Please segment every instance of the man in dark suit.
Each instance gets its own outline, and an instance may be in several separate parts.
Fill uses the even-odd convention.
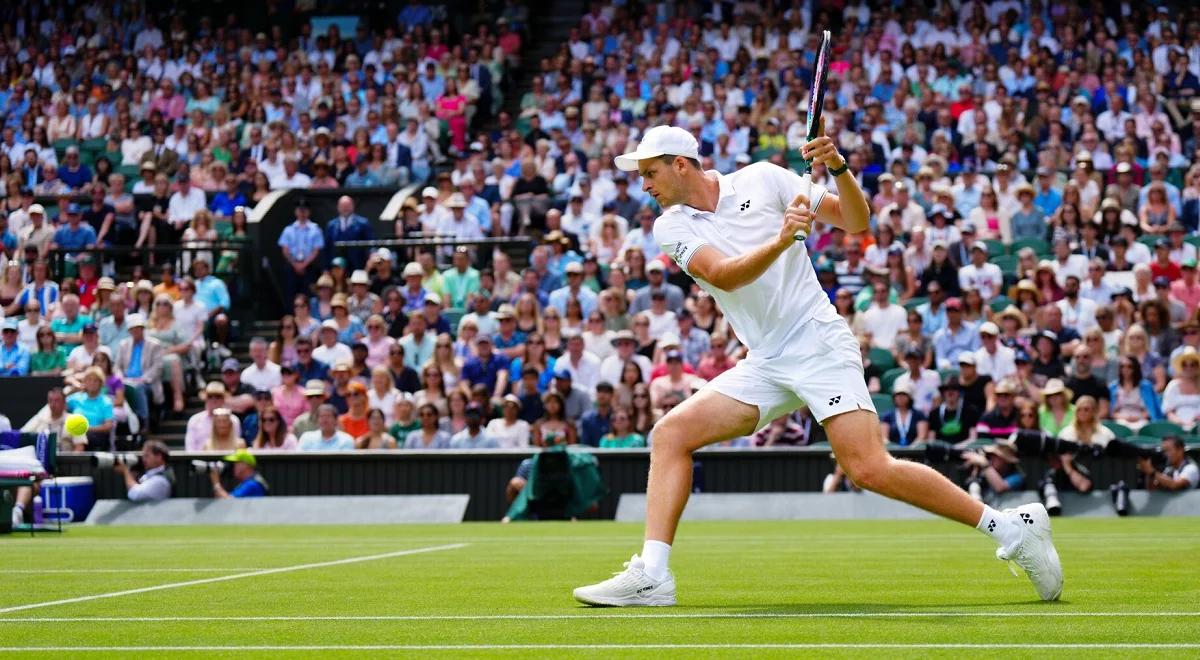
[[[248,162],[260,162],[265,158],[266,152],[266,145],[262,138],[262,127],[255,126],[250,129],[250,141],[247,147],[239,153],[235,165],[237,174],[243,172]]]
[[[348,196],[341,196],[337,203],[338,215],[329,221],[325,228],[325,262],[327,267],[338,253],[336,246],[337,241],[353,241],[372,240],[375,236],[367,218],[354,213],[355,208],[353,200]],[[368,252],[368,248],[352,248],[345,254],[351,271],[365,268]]]
[[[173,176],[178,166],[179,153],[165,145],[166,132],[164,128],[160,127],[154,129],[152,136],[153,143],[151,148],[141,157],[141,163],[150,162],[154,164],[157,172],[164,173],[169,177]]]
[[[976,241],[976,230],[973,224],[968,222],[964,224],[961,230],[961,240],[951,243],[949,247],[949,254],[950,260],[956,267],[961,268],[966,265],[971,263],[971,251]]]

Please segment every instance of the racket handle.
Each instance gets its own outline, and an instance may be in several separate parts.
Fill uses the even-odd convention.
[[[805,175],[804,197],[809,200],[809,204],[811,208],[811,189],[812,185],[811,176],[811,169]],[[808,233],[802,230],[794,234],[794,240],[801,242],[807,241]]]
[[[794,234],[794,239],[799,242],[803,242],[807,240],[808,236],[807,232],[801,231]]]

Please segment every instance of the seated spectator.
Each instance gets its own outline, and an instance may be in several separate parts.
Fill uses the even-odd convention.
[[[191,452],[202,451],[207,444],[212,432],[212,418],[215,410],[225,408],[226,400],[228,394],[224,383],[219,381],[212,381],[207,384],[202,395],[205,409],[191,416],[186,424],[185,443],[185,450]],[[231,420],[233,427],[233,435],[240,437],[240,422],[235,415]]]
[[[437,407],[430,403],[424,403],[418,409],[418,417],[420,424],[420,428],[409,433],[404,444],[404,449],[417,449],[421,450],[438,449],[450,449],[450,436],[439,427],[439,413]]]
[[[612,413],[612,427],[610,432],[605,434],[600,440],[599,447],[604,448],[622,449],[629,448],[640,448],[646,446],[645,438],[634,430],[630,411],[621,407]]]
[[[671,350],[664,355],[667,368],[667,373],[650,382],[650,391],[653,404],[657,407],[661,407],[662,400],[669,393],[676,393],[681,401],[690,396],[706,383],[701,377],[686,373],[683,368],[683,354],[677,350]]]
[[[1100,423],[1100,418],[1097,414],[1098,406],[1096,399],[1089,395],[1084,395],[1077,398],[1075,402],[1075,416],[1073,422],[1062,430],[1058,437],[1066,440],[1070,440],[1087,445],[1105,446],[1116,437],[1112,431]],[[1085,493],[1088,489],[1078,489]]]
[[[1195,429],[1200,418],[1200,351],[1190,345],[1175,355],[1172,361],[1172,371],[1175,376],[1167,385],[1163,393],[1161,408],[1167,420],[1179,425],[1186,431]]]
[[[39,376],[59,376],[66,370],[66,354],[63,348],[58,345],[57,337],[54,331],[47,327],[37,329],[37,350],[30,356],[29,369],[30,375]]]
[[[253,448],[258,451],[295,451],[298,447],[298,442],[294,433],[289,432],[282,416],[272,404],[268,403],[258,412],[258,431],[252,443]],[[313,428],[317,427],[314,420]]]
[[[466,427],[452,436],[450,442],[450,447],[454,449],[479,449],[496,448],[498,444],[482,425],[482,410],[479,405],[473,403],[468,405],[465,411]]]
[[[36,434],[44,432],[57,435],[58,453],[81,451],[86,449],[88,442],[87,435],[73,436],[65,431],[65,421],[68,415],[67,406],[67,400],[61,387],[52,387],[47,393],[46,397],[47,403],[32,417],[20,429],[22,433],[31,433]]]
[[[929,416],[930,430],[936,439],[954,444],[967,440],[974,440],[976,436],[975,427],[980,416],[979,410],[966,404],[962,397],[962,386],[957,376],[950,376],[939,387],[942,400],[941,404],[933,408]]]
[[[106,375],[100,368],[92,367],[82,374],[82,390],[69,395],[66,400],[66,408],[69,413],[79,414],[85,417],[89,422],[88,445],[104,448],[108,447],[109,436],[114,427],[114,400],[102,391]]]
[[[591,409],[592,401],[589,393],[578,385],[574,384],[573,375],[568,369],[556,370],[551,392],[556,392],[559,396],[563,405],[562,415],[573,424],[577,423],[584,414]]]
[[[897,445],[906,446],[919,443],[923,443],[929,439],[929,423],[924,414],[913,408],[913,398],[911,385],[902,387],[893,387],[892,394],[894,409],[881,416],[881,427],[884,432],[884,441]]]
[[[299,416],[309,408],[305,388],[300,385],[300,377],[294,364],[284,364],[280,368],[281,383],[270,390],[270,397],[274,406],[283,417],[286,427],[290,428]]]
[[[299,451],[334,451],[353,450],[355,446],[353,437],[344,431],[338,428],[338,414],[336,408],[328,404],[322,404],[318,410],[317,417],[317,429],[303,434],[299,439]]]
[[[218,408],[213,410],[210,417],[211,421],[211,428],[209,437],[202,449],[206,451],[231,452],[245,447],[246,443],[240,436],[240,428],[236,432],[233,421],[234,416],[230,410],[225,408]]]
[[[346,432],[353,438],[362,437],[370,428],[367,419],[367,413],[371,412],[367,398],[367,386],[355,380],[347,386],[347,402],[349,406],[345,413],[337,417],[337,427]]]
[[[556,390],[548,392],[542,397],[544,409],[544,415],[534,423],[532,435],[533,444],[540,447],[546,447],[561,444],[578,444],[575,424],[570,422],[566,414],[566,403],[561,393],[563,379],[560,377],[555,380],[560,383]],[[569,375],[565,382],[570,387]]]
[[[610,383],[602,382],[595,386],[595,400],[592,409],[584,413],[579,422],[579,443],[594,447],[599,446],[601,438],[608,434],[611,429],[611,418],[614,413],[613,405],[614,389]]]
[[[502,416],[488,421],[487,432],[496,442],[499,448],[521,448],[529,446],[530,442],[531,428],[529,423],[519,417],[522,407],[520,398],[508,393],[503,399]]]
[[[355,440],[355,448],[360,449],[397,449],[397,441],[388,431],[383,411],[378,408],[371,408],[367,414],[368,430]]]
[[[1042,431],[1052,436],[1059,436],[1063,430],[1074,422],[1075,406],[1071,403],[1072,393],[1059,378],[1049,379],[1041,392],[1042,405],[1039,411],[1039,425]]]
[[[963,453],[964,464],[970,468],[968,479],[969,490],[974,498],[981,499],[1021,489],[1025,486],[1025,476],[1019,467],[1019,460],[1015,446],[1008,440],[998,440],[993,444],[985,447],[982,453],[971,451]]]

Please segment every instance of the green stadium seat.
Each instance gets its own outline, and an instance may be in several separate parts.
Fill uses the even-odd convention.
[[[753,162],[757,162],[767,160],[779,153],[781,153],[779,149],[763,148],[756,149],[752,152],[751,157]]]
[[[77,146],[76,140],[69,138],[62,138],[53,142],[52,145],[60,160],[68,147]]]
[[[81,151],[89,151],[97,153],[104,152],[107,146],[107,140],[104,138],[93,138],[95,139],[86,140],[79,144]]]
[[[121,174],[125,177],[127,182],[136,182],[140,176],[140,169],[138,165],[118,165],[114,168],[116,172]]]
[[[1134,434],[1133,430],[1116,421],[1108,420],[1103,420],[1102,424],[1111,431],[1117,439],[1125,439],[1133,436]]]
[[[1139,430],[1139,435],[1144,436],[1148,436],[1160,439],[1170,435],[1180,436],[1184,435],[1184,430],[1178,425],[1172,422],[1166,421],[1150,422]]]
[[[954,368],[947,368],[943,369],[939,369],[938,374],[942,382],[944,382],[952,376],[957,377],[959,374],[959,370]]]
[[[881,393],[873,393],[871,398],[877,412],[881,416],[895,409],[890,395]]]
[[[907,368],[900,366],[887,370],[881,377],[881,391],[891,394],[895,382],[900,376],[907,372]]]
[[[989,258],[994,261],[994,257],[1008,254],[1007,253],[1007,246],[1003,241],[996,239],[983,239],[982,242],[987,245],[988,249]]]
[[[928,298],[924,297],[917,296],[912,298],[905,302],[903,306],[908,310],[916,310],[919,306],[928,302]]]
[[[992,300],[989,304],[992,311],[997,313],[1003,310],[1013,303],[1009,298],[1003,295],[999,295]]]
[[[1019,262],[1018,258],[1014,255],[1001,254],[996,256],[990,256],[989,261],[998,266],[1004,275],[1013,275],[1015,276]]]
[[[1123,439],[1128,443],[1140,446],[1156,447],[1160,445],[1161,439],[1156,437],[1141,435],[1133,435]]]
[[[1145,245],[1150,248],[1153,248],[1155,243],[1159,238],[1163,238],[1161,236],[1150,234],[1146,234],[1138,237],[1137,241]]]
[[[452,335],[457,336],[457,331],[459,322],[466,313],[466,310],[462,308],[452,308],[454,307],[443,310],[442,315],[447,321],[450,327]]]
[[[1040,239],[1022,239],[1013,242],[1010,247],[1011,254],[1016,255],[1019,250],[1025,247],[1031,247],[1039,256],[1044,255],[1049,255],[1051,252],[1051,246],[1047,241]]]
[[[886,349],[876,347],[869,350],[868,357],[872,363],[882,371],[886,371],[897,366],[896,360],[890,351]]]
[[[1196,235],[1185,237],[1185,242],[1200,248],[1200,234]]]

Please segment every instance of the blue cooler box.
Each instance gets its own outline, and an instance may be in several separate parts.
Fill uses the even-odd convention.
[[[41,494],[43,500],[44,521],[49,522],[60,521],[65,523],[85,521],[96,501],[93,477],[77,476],[75,477],[60,477],[41,481]]]

